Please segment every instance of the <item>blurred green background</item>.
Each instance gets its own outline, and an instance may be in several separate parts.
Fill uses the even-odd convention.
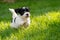
[[[16,1],[12,0],[14,1],[10,0],[9,1],[7,0],[0,0],[0,40],[60,40],[60,0],[14,0]],[[11,18],[12,20],[12,15],[8,9],[11,8],[19,8],[24,6],[26,6],[30,8],[31,17],[29,18],[31,18],[31,22],[30,26],[26,28],[22,27],[18,28],[19,29],[14,29],[10,28]]]

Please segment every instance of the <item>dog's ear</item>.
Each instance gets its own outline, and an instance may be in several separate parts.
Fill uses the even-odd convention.
[[[16,11],[15,12],[18,14],[23,14],[24,10],[22,8],[18,8],[14,10]]]
[[[24,10],[28,11],[31,9],[29,7],[22,7],[22,9],[26,9]]]
[[[16,11],[14,12],[19,13],[20,8],[19,10],[19,8],[14,10]]]
[[[30,8],[28,7],[26,7],[26,9],[29,13],[30,12]]]

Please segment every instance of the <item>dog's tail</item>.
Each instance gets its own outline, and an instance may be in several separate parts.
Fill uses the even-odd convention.
[[[9,9],[12,14],[12,15],[14,19],[17,15],[14,9],[9,8]]]

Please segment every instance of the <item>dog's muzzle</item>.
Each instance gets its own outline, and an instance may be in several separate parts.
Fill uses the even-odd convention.
[[[29,17],[29,14],[26,14],[26,17]]]
[[[28,12],[27,11],[25,15],[27,16],[25,17],[30,17],[30,13]]]

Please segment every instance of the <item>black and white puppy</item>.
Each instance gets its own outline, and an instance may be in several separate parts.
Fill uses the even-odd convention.
[[[13,9],[9,8],[10,12],[11,10],[12,16],[12,20],[11,27],[16,28],[20,27],[21,25],[28,26],[30,25],[30,12],[28,7],[21,7],[23,8]]]

